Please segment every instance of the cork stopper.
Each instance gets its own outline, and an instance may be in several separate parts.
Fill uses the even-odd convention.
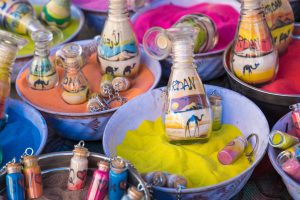
[[[209,100],[211,104],[217,106],[221,105],[222,99],[222,97],[218,95],[212,94],[214,95],[209,96]]]
[[[186,188],[187,184],[187,180],[182,176],[174,175],[170,175],[168,178],[168,187],[171,188],[178,188],[178,187],[182,188]]]
[[[11,162],[13,163],[8,163],[6,167],[7,169],[7,173],[9,174],[13,173],[17,173],[21,172],[22,168],[22,165],[19,163]]]
[[[77,156],[83,157],[87,157],[89,156],[89,152],[87,148],[84,147],[85,144],[83,140],[82,140],[76,145],[75,146],[75,147],[73,151],[74,155]]]
[[[24,156],[23,158],[23,162],[25,167],[29,167],[38,165],[38,157],[34,155],[27,155],[29,156]]]
[[[114,158],[111,162],[111,170],[116,173],[119,174],[126,170],[127,170],[126,164],[124,160],[122,158],[118,157]]]
[[[98,169],[102,171],[106,171],[105,172],[109,171],[109,162],[105,161],[99,161],[97,165],[98,165]]]
[[[129,188],[128,191],[128,196],[133,200],[139,200],[143,198],[144,194],[142,191],[137,191],[139,190],[135,187],[133,186]]]

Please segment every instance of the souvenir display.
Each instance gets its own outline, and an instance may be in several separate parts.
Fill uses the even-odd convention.
[[[115,157],[111,162],[110,170],[109,175],[109,189],[108,196],[110,200],[121,199],[124,194],[126,191],[126,185],[128,173],[128,170],[125,162],[122,158],[118,157]]]
[[[184,143],[207,142],[210,136],[212,129],[212,111],[201,80],[193,63],[193,45],[196,34],[196,30],[188,26],[181,26],[176,28],[172,28],[165,30],[157,27],[150,29],[145,35],[143,44],[147,54],[155,59],[162,59],[168,56],[172,52],[174,61],[167,89],[167,100],[165,110],[165,125],[167,135],[171,143]]]
[[[127,190],[127,194],[122,197],[121,200],[139,200],[143,199],[144,195],[144,194],[142,191],[138,191],[138,189],[136,187],[132,186]]]
[[[89,150],[83,146],[85,145],[84,141],[80,141],[75,147],[73,151],[73,156],[71,160],[70,167],[68,182],[67,186],[68,190],[78,190],[82,189],[85,185],[87,177],[88,163],[87,157],[89,156]]]
[[[7,122],[8,118],[8,117],[5,113],[5,102],[7,98],[10,94],[11,83],[10,79],[11,69],[16,57],[18,50],[20,49],[27,44],[26,40],[11,33],[4,31],[0,30],[0,84],[0,130],[2,130]]]
[[[58,75],[55,68],[49,58],[49,45],[53,38],[53,36],[51,32],[44,30],[38,30],[40,31],[33,32],[31,38],[32,36],[32,39],[35,43],[34,56],[31,64],[30,69],[27,75],[27,80],[28,84],[32,89],[41,90],[48,90],[54,88],[58,83]]]
[[[300,105],[298,102],[297,104],[291,105],[290,108],[292,111],[292,119],[293,125],[297,134],[298,137],[300,137]]]
[[[219,130],[221,128],[222,124],[222,97],[214,93],[209,96],[209,99],[213,113],[213,130]]]
[[[283,149],[284,150],[298,143],[299,141],[299,139],[298,138],[288,134],[280,131],[279,130],[275,130],[271,132],[269,138],[269,144],[275,148]]]
[[[254,85],[258,85],[265,84],[274,80],[276,76],[278,69],[278,52],[274,46],[270,31],[268,27],[264,16],[264,12],[260,1],[256,0],[242,0],[242,8],[240,13],[240,17],[239,26],[233,44],[232,53],[230,62],[231,64],[231,70],[235,75],[238,78],[246,83]]]
[[[64,28],[70,24],[71,18],[71,0],[50,0],[43,8],[41,15],[41,19],[46,23],[49,25],[56,26],[60,28]]]
[[[7,164],[6,167],[7,174],[6,177],[6,186],[7,196],[8,200],[25,200],[24,180],[24,176],[21,171],[22,170],[22,166],[20,163],[16,163],[14,158],[13,161]]]
[[[138,42],[137,42],[135,34],[132,28],[130,20],[128,16],[128,12],[127,7],[126,0],[110,0],[109,6],[108,17],[105,23],[103,31],[101,36],[100,43],[98,49],[98,59],[100,63],[102,72],[114,76],[121,76],[132,77],[136,76],[139,70],[140,66],[140,59],[141,55]]]

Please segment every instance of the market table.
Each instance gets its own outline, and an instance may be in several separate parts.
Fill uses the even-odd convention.
[[[274,169],[271,164],[267,155],[267,153],[264,158],[256,168],[250,179],[246,185],[232,200],[288,200],[293,199],[288,193],[286,188],[280,177]],[[78,143],[78,141],[74,141],[62,138],[55,133],[54,130],[49,127],[49,134],[47,143],[43,151],[43,153],[55,152],[60,151],[69,151],[73,149],[74,145]],[[74,41],[79,40],[89,39],[98,34],[94,32],[85,25],[80,34],[76,37]],[[226,75],[225,75],[215,80],[204,83],[208,84],[215,85],[223,87],[230,88],[229,82]],[[93,142],[86,142],[86,145],[92,153],[93,152],[103,153],[102,145],[102,141],[95,141]],[[271,128],[279,117],[272,113],[264,111],[264,115],[265,114],[269,122]],[[19,98],[15,90],[15,85],[12,85],[12,89],[11,94],[12,98]],[[167,80],[163,76],[158,86],[158,87],[167,85]]]

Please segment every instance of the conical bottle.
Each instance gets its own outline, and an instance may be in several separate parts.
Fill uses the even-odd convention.
[[[4,127],[7,120],[7,115],[5,115],[5,104],[6,100],[10,93],[10,78],[11,68],[15,60],[18,50],[20,49],[27,44],[27,40],[26,40],[11,33],[4,31],[0,30],[0,84],[0,131]]]
[[[53,37],[52,33],[46,30],[39,30],[37,31],[32,33],[32,39],[35,43],[35,47],[33,60],[28,73],[27,76],[27,81],[29,85],[32,89],[42,90],[46,90],[54,88],[57,85],[58,81],[58,75],[56,71],[55,67],[52,63],[49,58],[49,47],[51,40],[52,42]]]
[[[70,0],[50,0],[43,8],[41,15],[42,20],[48,24],[48,25],[52,25],[56,26],[60,28],[64,28],[68,26],[70,24],[71,20],[71,4]]]
[[[165,107],[164,119],[166,131],[166,133],[171,143],[180,144],[185,144],[199,142],[207,142],[211,134],[212,128],[212,111],[204,87],[194,64],[193,53],[193,47],[197,31],[190,27],[183,27],[172,28],[165,30],[157,27],[148,30],[144,37],[143,43],[147,54],[156,59],[162,59],[170,54],[172,50],[173,62],[172,69],[167,88],[167,101]],[[155,43],[157,48],[155,51],[155,46],[151,45],[151,43]],[[156,51],[158,48],[161,51]]]
[[[262,0],[262,4],[263,6],[266,19],[269,28],[270,28],[274,43],[279,53],[280,54],[284,53],[288,47],[288,46],[292,40],[292,35],[294,27],[294,14],[291,6],[289,0]]]
[[[276,76],[278,69],[278,53],[273,43],[272,37],[264,16],[264,12],[261,6],[261,2],[258,0],[242,0],[242,8],[240,14],[240,19],[238,29],[234,40],[233,45],[231,56],[231,69],[234,74],[241,80],[249,84],[258,85],[265,84],[272,81]]]
[[[104,73],[108,73],[114,76],[120,76],[133,77],[138,73],[140,65],[140,58],[141,56],[138,43],[129,18],[126,0],[110,0],[109,7],[108,17],[105,23],[100,42],[98,49],[98,59],[101,65],[101,71]]]

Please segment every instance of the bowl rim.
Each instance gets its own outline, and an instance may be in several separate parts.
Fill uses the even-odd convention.
[[[45,113],[59,116],[76,117],[88,117],[112,113],[124,105],[118,107],[103,111],[90,113],[91,112],[77,113],[59,112],[51,110],[38,106],[34,104],[28,99],[23,95],[19,88],[17,83],[16,82],[15,86],[17,93],[22,100],[36,109]],[[160,80],[162,74],[161,65],[157,60],[152,60],[151,62],[155,62],[157,67],[156,69],[158,73],[153,75],[155,79],[153,83],[149,89],[146,92],[151,90],[155,88],[158,84]],[[17,76],[17,80],[20,79],[21,74],[29,67],[31,62],[32,62],[32,59],[31,59],[22,67]],[[50,49],[50,56],[55,54],[53,53],[65,44],[60,45]],[[94,40],[88,39],[84,40],[74,41],[75,43],[82,44],[87,43],[92,41]],[[140,49],[142,54],[145,54],[143,49],[142,48]]]
[[[71,7],[71,15],[78,15],[79,24],[77,30],[74,32],[72,34],[69,38],[67,38],[60,43],[52,47],[53,48],[57,47],[61,45],[69,42],[75,38],[79,33],[82,29],[85,23],[85,17],[82,10],[72,4]],[[47,1],[35,0],[29,0],[29,1],[33,6],[36,5],[40,6],[43,5],[44,1],[45,2]],[[22,55],[16,57],[16,60],[20,59],[29,58],[33,56],[34,54],[33,52],[32,54],[28,54]]]
[[[251,175],[254,169],[260,162],[263,158],[266,153],[268,145],[268,143],[267,142],[263,148],[262,146],[262,152],[263,150],[262,156],[257,159],[246,169],[243,172],[236,176],[227,180],[214,185],[202,187],[194,188],[183,189],[181,190],[181,194],[188,194],[197,192],[201,192],[213,190],[217,188],[225,186],[231,183],[236,179],[243,177],[245,177],[251,173]],[[232,90],[212,85],[204,84],[205,88],[206,91],[208,87],[219,89],[227,91],[243,98],[257,108],[257,111],[263,116],[269,132],[270,130],[269,125],[266,118],[264,114],[261,110],[256,104],[246,97]],[[120,108],[122,109],[117,110],[114,114],[109,120],[104,130],[103,137],[102,141],[108,141],[108,136],[109,138],[108,127],[109,127],[111,122],[124,108]],[[156,190],[168,193],[176,194],[178,193],[175,189],[171,188],[157,187],[152,187]],[[105,155],[109,154],[108,153],[107,147],[109,150],[108,144],[103,143],[103,147]],[[153,92],[157,90],[163,90],[161,89],[165,87],[160,87],[148,92]],[[143,98],[141,97],[145,95],[148,93],[145,93],[141,95],[137,98]],[[264,144],[263,142],[262,145]]]
[[[245,87],[250,88],[250,89],[255,91],[259,93],[270,95],[277,97],[285,97],[296,98],[300,98],[300,93],[299,95],[293,94],[282,94],[271,92],[265,91],[258,88],[250,85],[238,79],[231,71],[227,65],[227,55],[229,54],[233,44],[233,42],[231,42],[226,48],[223,55],[223,67],[228,75],[234,80]]]

